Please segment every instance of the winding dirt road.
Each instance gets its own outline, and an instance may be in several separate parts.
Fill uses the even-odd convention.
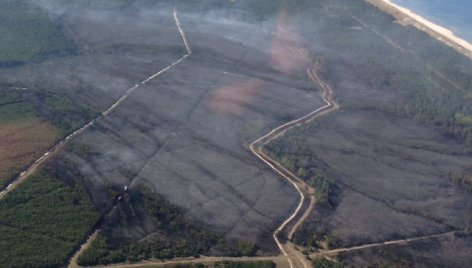
[[[126,264],[120,265],[114,265],[111,267],[143,267],[150,264],[154,265],[158,264],[163,265],[200,262],[207,263],[228,260],[248,261],[255,260],[272,260],[277,262],[279,267],[287,267],[279,261],[282,256],[286,259],[290,268],[300,267],[307,268],[311,267],[310,262],[302,254],[292,242],[281,243],[278,236],[295,218],[300,217],[290,230],[287,239],[291,240],[295,232],[303,223],[313,209],[316,202],[314,189],[308,185],[301,179],[264,153],[263,150],[264,145],[282,136],[289,130],[293,128],[298,127],[332,111],[339,109],[339,105],[333,100],[333,90],[328,84],[321,80],[313,69],[308,69],[307,74],[317,88],[322,89],[322,98],[326,105],[319,108],[302,117],[289,122],[274,129],[270,132],[251,143],[249,147],[252,153],[268,165],[273,170],[280,175],[295,187],[300,196],[300,200],[298,205],[294,212],[273,232],[273,238],[283,255],[270,257],[253,257],[231,258],[219,257],[215,258],[211,257],[203,257],[195,260],[191,259],[164,261],[166,262],[144,262],[133,265]],[[187,50],[188,54],[160,72],[162,72],[169,69],[183,60],[192,53],[180,24],[176,11],[174,9],[174,18]],[[97,234],[96,230],[80,248],[74,255],[68,267],[78,267],[76,261],[78,257],[93,241]],[[302,209],[307,196],[311,199],[305,211],[302,214]],[[118,102],[103,114],[106,115],[110,112],[125,99],[116,101]],[[155,76],[159,75],[158,72]],[[149,80],[145,80],[144,83]]]
[[[320,78],[312,68],[307,69],[307,76],[311,79],[315,86],[322,90],[322,99],[327,104],[319,108],[302,117],[289,122],[274,129],[270,132],[251,143],[249,147],[252,153],[269,166],[273,170],[279,174],[293,186],[299,194],[300,200],[297,207],[294,211],[273,233],[273,238],[283,255],[287,258],[290,268],[299,267],[309,268],[311,265],[301,253],[291,242],[281,243],[278,237],[280,232],[282,232],[296,217],[301,216],[289,231],[288,240],[291,240],[294,234],[307,218],[314,207],[315,203],[314,189],[308,185],[301,179],[283,166],[278,162],[266,155],[263,150],[264,146],[277,138],[281,137],[289,130],[302,125],[308,123],[321,116],[336,110],[341,106],[333,100],[333,91],[331,87]],[[311,201],[306,209],[302,214],[303,204],[308,195]]]

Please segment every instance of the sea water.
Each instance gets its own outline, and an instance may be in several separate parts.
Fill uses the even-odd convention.
[[[457,36],[468,41],[468,42],[472,43],[472,0],[393,0],[392,2],[406,8],[432,22],[450,30]]]

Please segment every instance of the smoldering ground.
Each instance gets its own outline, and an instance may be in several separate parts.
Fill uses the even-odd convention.
[[[244,146],[275,127],[322,106],[319,93],[305,76],[305,70],[315,62],[321,67],[319,71],[335,89],[335,95],[346,112],[328,119],[335,121],[332,126],[304,134],[315,152],[322,151],[312,164],[325,163],[321,172],[333,174],[335,180],[370,190],[373,169],[357,170],[356,179],[347,176],[351,167],[366,166],[365,158],[345,156],[350,141],[359,154],[366,149],[364,144],[372,144],[382,139],[374,127],[382,122],[399,138],[425,134],[435,140],[434,146],[452,146],[434,127],[421,125],[409,115],[402,114],[408,120],[396,125],[399,106],[408,99],[408,91],[401,91],[389,78],[402,72],[406,77],[426,75],[415,66],[422,66],[422,48],[441,49],[417,33],[414,40],[404,38],[412,30],[393,23],[390,16],[376,14],[362,1],[333,0],[310,2],[309,16],[294,16],[291,10],[281,10],[261,19],[254,16],[242,21],[248,12],[244,9],[233,12],[219,9],[201,11],[179,10],[179,15],[193,54],[170,71],[143,86],[109,116],[100,118],[92,128],[73,141],[73,146],[57,157],[61,161],[70,161],[86,183],[96,206],[104,212],[114,198],[108,194],[109,188],[121,189],[125,185],[130,185],[132,191],[142,184],[181,207],[188,216],[230,238],[258,241],[263,248],[274,249],[270,234],[296,206],[296,192],[250,154]],[[147,1],[90,3],[84,4],[44,1],[42,5],[51,16],[70,28],[70,34],[83,46],[82,52],[77,55],[0,71],[0,77],[6,81],[45,90],[51,90],[99,111],[106,109],[130,87],[180,58],[186,51],[172,17],[172,5],[154,5]],[[338,235],[343,245],[439,231],[470,224],[470,217],[454,213],[454,207],[467,212],[471,199],[446,178],[431,173],[429,177],[412,170],[407,176],[418,185],[408,193],[418,198],[434,198],[419,184],[427,183],[440,198],[441,209],[435,212],[431,202],[402,202],[404,210],[412,208],[419,216],[406,213],[391,213],[391,209],[350,191],[344,192],[344,201],[329,219],[334,219],[328,229]],[[112,233],[124,244],[145,237],[156,229],[144,219]],[[385,187],[384,192],[391,202],[401,197],[398,191],[408,182],[391,177],[402,172],[378,175],[374,181]],[[353,19],[354,15],[375,26],[388,26],[380,31],[394,35],[393,41],[414,52],[400,55],[385,38]],[[392,70],[379,62],[396,62],[398,58],[406,62],[402,71]],[[319,232],[319,220],[305,224],[304,230],[309,234]],[[373,209],[376,221],[367,226],[362,223],[373,214],[363,214],[364,206]],[[469,70],[469,64],[454,56],[458,69]],[[429,160],[433,162],[448,156],[428,152]],[[440,85],[448,84],[435,76],[427,76],[427,80]],[[393,144],[395,154],[411,157]],[[360,118],[364,118],[362,127],[351,127]],[[432,60],[429,64],[442,71],[442,65]],[[71,168],[64,163],[58,165],[58,170]],[[425,211],[437,220],[424,219]],[[342,164],[335,159],[348,158]],[[382,219],[389,219],[389,224],[382,224]],[[452,163],[463,162],[453,157]],[[463,165],[453,164],[458,169],[463,169]],[[371,226],[378,232],[369,233]],[[354,208],[345,204],[360,204]]]
[[[193,52],[190,57],[161,76],[142,86],[108,116],[98,118],[94,126],[76,138],[68,148],[57,157],[57,171],[69,175],[78,172],[79,178],[85,181],[92,199],[99,210],[104,211],[113,204],[114,196],[109,194],[110,188],[119,189],[128,184],[133,191],[144,185],[182,208],[186,215],[230,239],[248,240],[256,242],[265,249],[273,249],[272,232],[296,206],[297,196],[292,188],[251,155],[244,145],[278,125],[307,113],[321,105],[320,98],[317,91],[304,75],[310,61],[286,53],[282,46],[298,49],[302,46],[300,39],[273,35],[279,26],[290,21],[286,18],[280,21],[277,16],[261,24],[248,23],[228,18],[225,11],[205,12],[204,18],[197,13],[179,13],[183,28]],[[79,54],[1,71],[2,79],[43,90],[49,90],[99,111],[105,110],[128,89],[181,57],[186,51],[172,16],[172,7],[165,5],[123,4],[85,4],[46,1],[38,3],[51,17],[60,21],[70,35],[82,46]],[[137,207],[141,220],[127,226],[118,226],[120,232],[112,232],[115,240],[123,244],[138,240],[156,230],[146,219],[145,212]],[[290,63],[279,68],[285,61]]]

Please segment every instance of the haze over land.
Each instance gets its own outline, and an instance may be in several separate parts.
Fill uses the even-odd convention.
[[[216,267],[312,267],[465,267],[472,262],[470,229],[472,222],[472,60],[414,26],[397,23],[395,18],[363,0],[283,1],[149,1],[145,0],[67,1],[63,0],[21,1],[5,0],[0,3],[1,32],[10,38],[0,41],[0,161],[0,181],[3,185],[0,204],[0,262],[6,267],[54,267],[172,260],[167,264],[186,263],[191,257],[202,256],[197,262]]]

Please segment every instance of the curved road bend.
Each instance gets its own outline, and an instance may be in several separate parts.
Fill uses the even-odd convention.
[[[312,69],[308,69],[307,74],[314,84],[322,90],[322,99],[327,104],[319,108],[300,118],[294,120],[278,127],[250,144],[250,148],[251,152],[268,165],[272,169],[278,173],[296,188],[300,196],[300,201],[295,211],[273,232],[273,237],[277,245],[287,260],[290,268],[299,267],[309,268],[311,265],[301,253],[296,249],[296,245],[290,242],[282,244],[278,238],[279,233],[300,214],[305,200],[306,196],[310,196],[310,204],[304,213],[291,229],[287,238],[292,239],[293,235],[298,228],[307,218],[315,205],[314,189],[308,185],[294,174],[285,168],[279,163],[266,155],[263,151],[263,146],[275,139],[283,135],[290,129],[300,126],[332,111],[339,109],[339,105],[333,100],[333,90],[329,85],[319,78],[317,74]],[[187,54],[164,69],[140,83],[143,84],[165,72],[191,55],[192,52],[178,18],[176,10],[174,10],[174,19],[187,50]],[[111,112],[133,92],[139,85],[132,88],[119,100],[106,111],[102,114],[105,116]],[[97,232],[94,232],[87,240],[87,241],[74,256],[79,256],[84,249],[92,242]],[[262,258],[231,258],[231,260],[259,260]],[[180,263],[185,263],[185,261],[180,262],[170,261],[161,263],[165,264]],[[206,258],[198,259],[203,261],[215,259],[210,257]],[[76,263],[70,262],[71,267],[76,267]],[[268,259],[276,259],[279,257],[268,257]],[[229,258],[216,258],[219,260],[225,260]],[[132,267],[127,264],[120,267]]]
[[[289,130],[307,123],[321,116],[336,110],[341,106],[333,100],[333,89],[319,77],[310,67],[307,71],[308,76],[316,86],[322,90],[322,99],[327,104],[319,108],[302,117],[282,125],[278,127],[251,143],[249,147],[252,153],[269,166],[273,170],[280,175],[292,185],[296,189],[300,196],[300,200],[298,205],[294,212],[274,231],[273,238],[280,250],[287,259],[290,268],[299,267],[309,268],[311,265],[301,253],[296,249],[294,244],[290,242],[282,244],[278,237],[279,233],[291,222],[302,213],[302,208],[307,196],[311,197],[310,204],[300,218],[291,229],[288,235],[289,241],[297,229],[307,219],[315,204],[314,189],[308,185],[300,178],[285,168],[278,162],[266,155],[263,151],[264,146],[275,139],[284,135]]]
[[[101,113],[97,118],[95,118],[82,127],[61,140],[38,159],[25,170],[19,174],[19,176],[12,181],[4,190],[0,192],[0,200],[4,198],[7,194],[13,190],[24,181],[32,174],[47,160],[67,144],[71,140],[92,126],[100,116],[106,117],[112,112],[140,87],[150,81],[158,77],[186,59],[192,52],[179,21],[176,10],[174,10],[173,15],[175,23],[181,36],[188,53],[183,56],[163,69],[145,79],[127,90],[124,95],[106,110]]]

